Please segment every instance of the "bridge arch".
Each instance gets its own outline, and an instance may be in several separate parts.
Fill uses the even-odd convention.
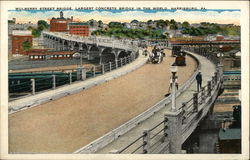
[[[123,58],[129,56],[130,56],[131,52],[130,53],[125,51],[121,51],[118,55],[118,60],[119,58]]]
[[[112,50],[112,48],[106,48],[102,51],[101,55],[100,59],[101,58],[103,63],[106,63],[110,61],[115,61],[115,55]]]

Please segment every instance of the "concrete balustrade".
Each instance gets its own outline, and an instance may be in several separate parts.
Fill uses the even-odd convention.
[[[210,108],[214,102],[217,96],[218,92],[221,87],[221,75],[216,78],[213,76],[212,80],[207,82],[207,86],[202,88],[199,93],[194,93],[193,97],[191,102],[193,107],[191,112],[186,110],[187,108],[185,101],[181,107],[174,112],[169,110],[165,115],[169,122],[168,124],[168,128],[164,134],[168,134],[168,139],[166,139],[165,147],[165,151],[167,151],[169,146],[169,153],[186,153],[181,150],[181,146],[197,126],[199,122],[208,112]],[[154,113],[156,112],[154,107],[162,107],[166,106],[166,104],[170,102],[171,95],[164,100],[159,102],[159,103],[140,115],[104,136],[98,139],[92,143],[80,149],[76,153],[88,153],[89,150],[96,151],[99,147],[101,148],[104,144],[109,142],[104,142],[107,138],[111,141],[108,137],[115,139],[115,137],[111,136],[114,132],[120,135],[122,133],[118,132],[122,130],[123,133],[125,128],[122,127],[128,127],[125,129],[129,131],[128,124],[138,123],[138,118],[145,119],[148,117],[147,113]],[[190,85],[195,79],[198,69],[194,74],[184,85]],[[150,153],[151,149],[150,145],[144,148],[144,153]],[[182,86],[177,92],[177,97],[182,91],[188,87]],[[144,131],[148,134],[150,134],[148,130]],[[145,141],[149,144],[148,141],[145,137]],[[185,114],[186,111],[188,114]],[[187,115],[187,117],[183,116]],[[98,146],[95,145],[98,144]],[[92,153],[94,152],[89,152]]]
[[[35,93],[35,79],[31,79],[31,83],[32,91],[32,95],[36,94]]]

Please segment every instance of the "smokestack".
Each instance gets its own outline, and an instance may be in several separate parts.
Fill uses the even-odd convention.
[[[13,22],[16,23],[16,18],[13,18]]]
[[[71,22],[73,22],[73,16],[71,16]]]

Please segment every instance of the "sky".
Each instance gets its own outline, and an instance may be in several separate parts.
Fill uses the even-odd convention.
[[[212,9],[206,10],[154,10],[149,10],[64,10],[63,12],[65,18],[70,18],[72,15],[75,21],[87,21],[91,19],[97,20],[101,20],[105,23],[109,23],[111,21],[130,22],[135,19],[141,21],[156,20],[161,19],[165,20],[169,20],[173,19],[179,22],[187,21],[190,23],[196,23],[205,22],[225,24],[231,24],[240,25],[240,10],[237,9],[225,10]],[[53,17],[58,18],[60,10],[33,10],[27,11],[23,10],[19,11],[15,10],[9,10],[8,19],[16,18],[17,23],[26,23],[30,22],[35,23],[39,20],[46,20],[49,21]]]

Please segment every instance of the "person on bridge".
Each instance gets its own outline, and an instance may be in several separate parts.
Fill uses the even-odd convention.
[[[197,92],[199,92],[200,88],[201,90],[202,84],[202,78],[201,71],[198,71],[200,72],[196,75],[197,87]]]

